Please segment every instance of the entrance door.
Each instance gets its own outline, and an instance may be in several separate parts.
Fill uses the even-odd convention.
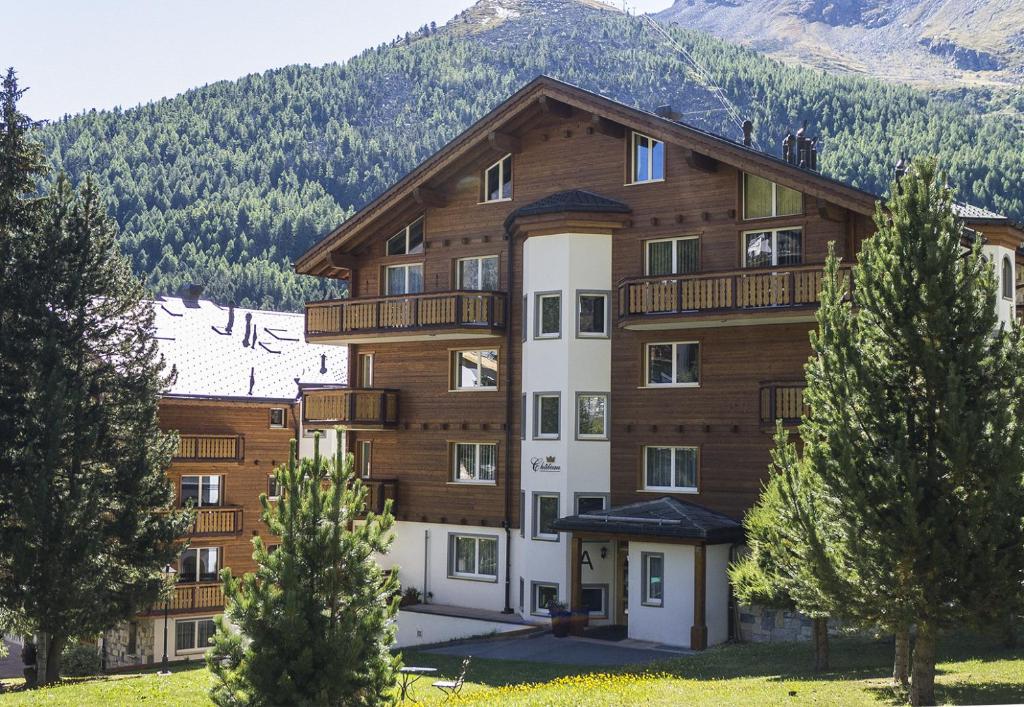
[[[617,599],[613,619],[615,624],[624,626],[628,624],[628,552],[628,542],[619,540],[616,551],[616,595]]]

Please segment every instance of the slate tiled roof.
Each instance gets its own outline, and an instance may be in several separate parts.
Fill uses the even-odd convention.
[[[959,218],[973,220],[977,219],[999,221],[1010,221],[1007,217],[1001,214],[971,204],[955,202],[953,206],[955,215]]]
[[[578,531],[654,537],[699,539],[714,543],[739,542],[744,537],[741,523],[727,516],[695,504],[667,496],[594,512],[561,518],[554,522],[553,527],[561,531]]]
[[[170,397],[186,397],[294,401],[298,396],[300,384],[345,384],[347,374],[347,347],[309,344],[304,339],[304,318],[302,314],[233,308],[233,321],[230,332],[227,328],[232,309],[206,300],[175,297],[160,297],[152,302],[155,318],[154,323],[159,349],[168,366],[175,365],[178,378],[166,395]],[[251,326],[246,336],[247,317]]]
[[[519,217],[567,212],[631,213],[631,208],[622,202],[605,197],[586,190],[574,189],[551,194],[517,209],[510,214],[505,221],[506,227]]]

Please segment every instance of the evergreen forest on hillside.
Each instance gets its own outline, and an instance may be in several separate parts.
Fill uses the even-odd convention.
[[[207,296],[248,306],[298,309],[307,300],[339,295],[341,283],[296,276],[290,264],[321,236],[537,74],[544,73],[646,109],[671,102],[687,122],[738,139],[740,131],[681,56],[643,20],[563,0],[534,0],[535,9],[501,22],[478,23],[470,9],[442,28],[425,28],[339,64],[290,66],[198,88],[181,95],[127,110],[92,111],[53,122],[39,132],[53,165],[67,171],[76,183],[89,171],[96,174],[120,229],[123,248],[153,293],[173,293],[189,282],[205,284]],[[672,27],[670,31],[755,126],[759,147],[777,155],[780,136],[808,118],[811,133],[823,136],[822,171],[858,187],[881,192],[900,155],[936,154],[962,199],[1024,219],[1023,96],[993,97],[974,92],[955,97],[929,95],[904,86],[786,66],[709,36]],[[33,76],[22,75],[22,83],[31,87]]]

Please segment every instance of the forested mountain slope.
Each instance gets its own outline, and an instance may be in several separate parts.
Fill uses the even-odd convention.
[[[581,0],[483,0],[439,29],[424,28],[391,44],[369,50],[341,65],[291,66],[199,88],[179,96],[128,110],[95,111],[52,123],[41,132],[53,160],[78,179],[86,172],[97,172],[121,229],[124,246],[155,292],[171,292],[192,281],[206,284],[208,296],[249,306],[297,309],[304,300],[337,294],[337,284],[293,275],[290,262],[324,233],[533,77],[541,72],[644,108],[672,102],[688,123],[739,138],[739,129],[678,53],[641,18],[631,18]],[[789,67],[700,33],[672,29],[672,33],[754,125],[761,148],[777,153],[779,137],[805,117],[823,138],[822,171],[858,186],[881,191],[899,154],[938,154],[963,198],[1019,218],[1024,215],[1022,132],[1012,112],[981,115],[968,101],[948,102],[901,86]]]

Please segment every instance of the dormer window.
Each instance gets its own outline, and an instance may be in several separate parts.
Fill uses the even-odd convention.
[[[397,256],[423,253],[424,249],[423,228],[423,220],[421,216],[389,239],[388,238],[386,250],[387,256]]]
[[[490,202],[512,200],[512,155],[508,154],[500,160],[489,167],[484,171],[482,202]]]
[[[752,174],[744,173],[743,180],[743,219],[747,220],[785,216],[798,215],[803,213],[802,193]]]
[[[644,183],[664,180],[664,161],[665,151],[663,142],[637,132],[631,132],[629,175],[630,183]]]

